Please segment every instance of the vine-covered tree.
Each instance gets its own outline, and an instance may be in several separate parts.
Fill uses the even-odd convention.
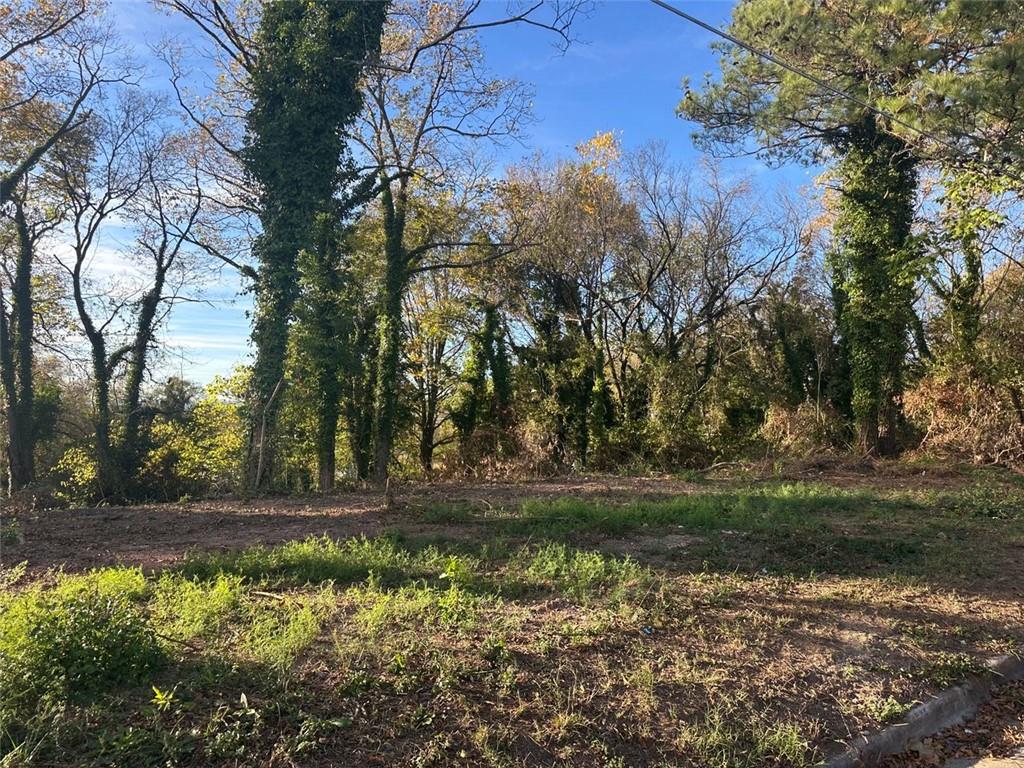
[[[729,30],[737,38],[801,68],[829,84],[830,89],[731,43],[719,44],[721,75],[698,91],[687,91],[679,112],[704,126],[698,143],[715,150],[752,151],[770,161],[836,159],[841,201],[834,231],[836,246],[831,258],[844,340],[848,350],[860,447],[867,453],[890,452],[894,449],[903,385],[902,367],[912,315],[913,283],[920,273],[919,251],[911,235],[918,163],[949,154],[954,128],[936,138],[925,136],[916,126],[933,124],[932,116],[945,99],[938,91],[938,104],[922,103],[920,93],[934,83],[952,84],[951,74],[971,67],[972,53],[991,45],[1001,34],[1000,4],[896,3],[866,6],[854,0],[826,3],[749,0],[736,6]],[[889,120],[864,105],[875,106],[899,117]],[[983,67],[995,66],[996,58],[986,54]],[[837,96],[834,89],[850,94],[852,98]]]
[[[387,7],[386,3],[283,0],[265,5],[253,46],[249,86],[253,105],[246,117],[247,139],[243,155],[244,166],[259,191],[259,216],[263,229],[254,246],[258,267],[253,337],[256,353],[252,381],[248,483],[252,487],[264,486],[272,475],[275,418],[285,390],[285,363],[290,323],[299,286],[298,256],[305,248],[314,253],[315,221],[319,214],[333,214],[346,168],[345,128],[357,117],[362,104],[360,82],[365,61],[376,54]]]

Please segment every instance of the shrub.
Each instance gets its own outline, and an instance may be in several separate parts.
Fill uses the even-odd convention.
[[[794,408],[774,404],[768,408],[760,435],[775,449],[782,454],[800,457],[817,455],[826,450],[842,448],[848,440],[847,427],[836,413],[827,407],[820,407],[811,402],[804,402]]]
[[[56,479],[57,489],[55,496],[64,503],[75,505],[89,504],[96,497],[98,490],[98,470],[96,461],[90,452],[81,447],[72,447],[65,452],[53,467],[53,472]]]
[[[1024,427],[1013,405],[994,387],[960,374],[927,376],[911,391],[905,395],[905,405],[908,416],[918,423],[925,434],[920,446],[924,450],[965,459],[978,463],[1000,463],[1013,466],[1024,466]]]
[[[0,689],[5,693],[0,708],[0,718],[6,723],[31,715],[33,708],[88,698],[103,691],[138,681],[160,664],[163,656],[156,638],[137,602],[145,586],[141,572],[127,569],[110,569],[82,577],[63,577],[53,589],[35,588],[8,599],[0,610]]]

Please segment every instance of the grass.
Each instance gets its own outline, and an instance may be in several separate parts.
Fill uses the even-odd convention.
[[[695,531],[718,531],[734,529],[748,531],[777,530],[781,528],[806,528],[815,513],[826,511],[848,511],[865,504],[880,506],[886,503],[866,493],[842,491],[825,485],[796,483],[775,485],[767,488],[699,493],[662,500],[620,504],[568,498],[542,501],[526,501],[510,516],[498,517],[491,511],[481,515],[465,504],[442,504],[430,506],[424,513],[424,519],[430,522],[465,523],[475,521],[489,522],[493,528],[507,535],[540,534],[547,538],[563,538],[583,533],[621,535],[656,526],[676,526]]]
[[[691,495],[620,503],[607,499],[514,499],[484,509],[458,500],[427,506],[407,529],[372,538],[314,538],[220,553],[195,552],[161,574],[113,567],[79,575],[49,574],[25,585],[25,568],[5,570],[0,593],[0,765],[281,765],[331,762],[407,765],[697,765],[721,768],[811,765],[844,727],[866,728],[901,719],[914,701],[978,671],[980,660],[998,648],[1021,647],[1024,631],[998,595],[986,596],[994,572],[1015,567],[1014,553],[1024,538],[1017,500],[1024,489],[973,482],[960,489],[889,490],[810,483],[723,484],[706,481]],[[416,526],[430,521],[430,540]]]
[[[756,715],[751,717],[750,713],[738,713],[722,705],[711,706],[698,725],[683,725],[677,738],[682,749],[695,755],[699,765],[709,768],[758,768],[762,766],[785,766],[789,768],[805,768],[814,764],[816,755],[799,729],[790,723],[780,722],[763,722]]]

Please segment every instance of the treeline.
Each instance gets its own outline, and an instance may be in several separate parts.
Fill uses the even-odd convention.
[[[125,57],[109,26],[110,10],[88,0],[8,0],[0,12],[0,254],[0,347],[8,486],[53,490],[68,500],[168,498],[243,490],[332,488],[339,478],[552,472],[575,469],[676,470],[734,457],[829,450],[886,456],[921,447],[985,462],[1024,462],[1024,286],[1017,212],[1022,169],[1019,4],[876,4],[748,0],[734,10],[732,34],[830,82],[829,89],[744,49],[724,48],[719,77],[685,93],[679,112],[702,126],[696,140],[714,153],[755,153],[770,161],[810,161],[828,167],[817,189],[791,196],[731,175],[713,161],[680,168],[659,143],[624,152],[613,132],[592,137],[567,158],[534,157],[498,172],[487,154],[496,141],[521,135],[529,117],[529,88],[488,72],[478,37],[495,24],[518,25],[568,45],[580,1],[523,7],[500,19],[475,2],[227,4],[210,0],[159,0],[158,7],[194,23],[199,54],[169,43],[159,51],[171,94],[155,98],[136,84],[145,69]],[[201,389],[179,377],[160,381],[167,316],[180,302],[201,300],[203,284],[235,281],[254,296],[251,363]],[[196,55],[212,83],[197,92]]]

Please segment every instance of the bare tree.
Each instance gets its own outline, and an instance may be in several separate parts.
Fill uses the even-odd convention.
[[[160,128],[163,105],[136,92],[124,92],[106,112],[93,114],[89,125],[90,151],[83,164],[70,159],[63,167],[61,176],[70,211],[70,252],[58,258],[69,276],[74,306],[90,352],[95,410],[95,441],[100,491],[102,495],[124,496],[138,460],[141,391],[157,329],[189,280],[183,255],[191,242],[204,203],[196,172],[176,138]],[[120,282],[109,278],[99,286],[90,279],[90,266],[101,253],[101,238],[120,217],[138,222],[133,250],[117,250],[114,256],[136,274]],[[114,383],[123,372],[119,425],[115,434]]]
[[[777,274],[807,248],[807,220],[791,202],[781,197],[769,205],[759,201],[749,183],[724,180],[715,166],[707,166],[702,187],[695,189],[672,171],[662,151],[637,155],[630,167],[632,186],[644,213],[644,236],[639,240],[640,262],[651,266],[643,273],[632,276],[634,293],[642,297],[648,317],[640,321],[653,335],[657,350],[669,364],[682,366],[689,384],[675,405],[677,418],[690,414],[728,352],[726,319],[758,302]]]
[[[87,102],[100,85],[125,79],[127,73],[124,65],[112,65],[110,60],[117,54],[113,38],[100,19],[102,4],[88,0],[61,0],[45,3],[32,0],[15,0],[8,6],[0,9],[0,205],[9,201],[17,185],[61,139],[82,126],[88,115]]]
[[[368,166],[380,176],[380,204],[384,241],[385,275],[379,315],[374,430],[374,474],[379,481],[387,477],[394,435],[401,340],[402,301],[411,277],[434,249],[474,245],[445,234],[421,240],[414,249],[406,236],[414,215],[410,205],[416,189],[438,196],[453,188],[474,189],[462,171],[476,164],[469,162],[480,143],[497,141],[518,135],[528,115],[529,92],[520,82],[495,78],[485,69],[478,33],[485,29],[521,23],[554,32],[560,42],[567,45],[573,21],[586,4],[577,0],[551,3],[512,3],[507,14],[492,18],[485,17],[489,8],[479,0],[443,4],[424,0],[393,3],[382,43],[381,58],[366,77],[366,107],[355,135]],[[457,267],[481,258],[470,250],[463,259],[446,263]]]

